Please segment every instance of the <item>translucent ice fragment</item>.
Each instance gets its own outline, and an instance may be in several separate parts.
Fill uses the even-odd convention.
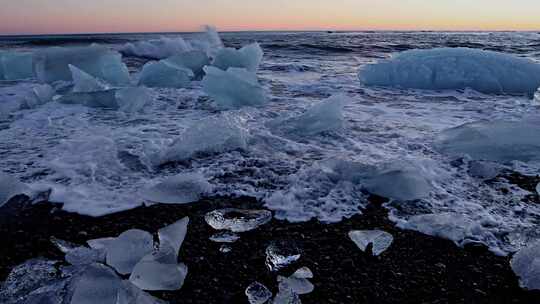
[[[65,95],[60,98],[58,102],[66,104],[78,104],[94,108],[105,108],[127,112],[136,112],[140,110],[152,100],[147,89],[142,87],[132,88],[112,89],[103,91],[87,92],[76,92]]]
[[[538,241],[533,243],[517,252],[513,257],[511,261],[511,266],[513,270],[520,280],[520,286],[526,289],[533,290],[540,290],[540,242]]]
[[[86,47],[73,47],[67,48],[59,47],[55,47],[39,50],[34,53],[33,63],[35,74],[39,81],[46,83],[50,83],[58,81],[73,81],[69,65],[73,65],[94,77],[101,79],[114,86],[124,86],[129,85],[130,81],[129,73],[127,67],[122,61],[121,55],[104,47],[96,45]]]
[[[144,65],[139,78],[139,85],[156,88],[185,88],[189,86],[191,80],[194,76],[193,72],[187,68],[169,64],[163,60],[158,62],[150,62]]]
[[[127,280],[122,282],[123,288],[119,290],[118,295],[118,299],[116,304],[166,304],[169,303],[156,298],[149,294],[143,291]]]
[[[13,268],[7,277],[4,283],[0,285],[0,300],[5,301],[11,304],[20,303],[20,299],[24,299],[29,293],[43,286],[53,284],[60,276],[60,272],[56,266],[60,262],[51,260],[39,259],[32,259]]]
[[[187,233],[187,229],[189,222],[189,217],[185,217],[180,220],[174,223],[163,228],[159,229],[158,234],[160,244],[168,243],[174,250],[176,256],[178,253],[184,240]]]
[[[66,261],[72,265],[86,265],[94,263],[101,263],[105,262],[106,256],[106,251],[102,249],[98,250],[81,246],[67,252],[65,257]]]
[[[157,253],[148,255],[139,261],[131,273],[130,280],[133,284],[143,290],[155,291],[160,290],[179,290],[183,285],[188,272],[188,269],[186,265],[182,263],[178,264],[170,259],[168,254]]]
[[[222,70],[226,70],[229,68],[243,68],[251,72],[256,72],[264,55],[263,51],[258,43],[254,43],[249,45],[245,46],[238,50],[233,48],[223,48],[218,51],[212,63],[212,65]]]
[[[211,241],[219,243],[233,243],[240,239],[240,237],[238,234],[227,231],[222,231],[224,232],[219,232],[211,236],[210,239]]]
[[[226,253],[224,254],[228,253],[232,251],[232,247],[228,245],[222,245],[219,250],[222,253]]]
[[[20,52],[14,52],[0,51],[0,80],[16,80],[32,78],[33,77],[32,58],[33,57],[32,53]]]
[[[180,37],[168,38],[170,37],[160,37],[162,38],[144,41],[140,41],[133,43],[127,43],[121,48],[120,52],[128,56],[132,56],[139,57],[157,59],[162,59],[191,50],[190,44]]]
[[[457,244],[462,245],[465,238],[470,237],[474,235],[475,225],[473,221],[458,213],[441,213],[439,214],[425,214],[412,216],[406,223],[399,225],[403,228],[418,231],[425,234],[452,240]]]
[[[250,304],[264,304],[268,302],[271,298],[272,297],[272,293],[267,287],[262,284],[258,282],[253,282],[246,288],[245,293],[247,297]]]
[[[151,234],[145,231],[134,229],[123,232],[112,242],[111,242],[107,248],[106,260],[108,264],[121,274],[129,274],[137,263],[145,256],[153,251],[153,239]]]
[[[277,294],[272,301],[272,304],[301,304],[301,301],[299,295],[295,293],[292,289],[288,288],[280,288]]]
[[[428,50],[414,50],[403,52],[389,60],[366,66],[360,71],[359,75],[361,82],[367,85],[390,86],[408,88],[436,90],[447,89],[461,89],[470,88],[483,93],[506,94],[526,94],[531,97],[540,85],[540,65],[529,59],[523,58],[508,54],[467,48],[437,48]]]
[[[353,231],[349,232],[349,236],[354,243],[363,251],[367,251],[366,250],[369,244],[372,244],[372,253],[374,256],[378,256],[389,248],[393,241],[393,236],[389,233],[379,230],[365,230],[363,231]]]
[[[17,195],[22,194],[30,194],[30,188],[26,185],[21,182],[16,178],[6,174],[0,172],[0,206],[1,206],[8,202],[12,198]]]
[[[109,237],[105,237],[107,238],[103,238],[88,240],[87,242],[88,246],[93,249],[105,249],[117,238]]]
[[[265,104],[267,100],[264,90],[259,84],[255,73],[242,68],[230,68],[225,71],[211,66],[206,66],[204,70],[206,74],[202,82],[204,92],[213,98],[220,108],[227,109],[234,109],[246,106],[259,106]]]
[[[159,158],[159,163],[165,163],[173,161],[181,161],[189,159],[198,155],[221,153],[236,150],[243,150],[247,148],[248,131],[244,127],[242,121],[236,117],[228,115],[220,115],[222,116],[210,117],[200,120],[184,131],[173,143]]]
[[[71,304],[93,304],[97,303],[104,304],[116,304],[119,291],[123,289],[123,284],[121,278],[116,275],[112,269],[100,264],[92,264],[86,268],[79,278],[76,278],[75,284],[73,286],[73,295],[71,300]]]
[[[253,230],[260,226],[269,222],[272,218],[272,212],[268,210],[246,210],[240,209],[228,208],[226,209],[221,209],[212,211],[206,214],[205,217],[206,222],[213,228],[217,230],[228,230],[234,232],[244,232]]]
[[[269,245],[266,250],[266,266],[272,271],[277,271],[284,268],[300,259],[301,255],[300,249],[295,245],[291,243],[284,241],[277,241]]]
[[[535,189],[537,194],[540,195],[540,183],[538,183]]]
[[[310,279],[314,277],[313,272],[307,267],[303,267],[294,272],[292,276],[292,277]]]
[[[74,84],[73,92],[88,92],[103,91],[109,89],[108,85],[104,82],[93,76],[87,73],[73,65],[69,64],[68,66],[71,72],[72,77]]]
[[[203,71],[203,67],[210,64],[210,60],[208,56],[205,52],[197,50],[186,52],[172,56],[162,61],[168,64],[178,67],[188,68],[193,72],[196,77],[201,77],[204,73],[204,69]]]
[[[159,183],[151,187],[144,189],[141,194],[144,199],[148,201],[170,204],[183,204],[195,202],[201,199],[202,196],[212,191],[213,187],[208,182],[205,177],[197,173],[192,173],[190,174],[182,174],[170,177]]]
[[[56,247],[62,252],[66,254],[67,253],[71,251],[76,249],[76,248],[80,247],[79,245],[59,239],[53,236],[53,237],[50,238],[51,243]]]

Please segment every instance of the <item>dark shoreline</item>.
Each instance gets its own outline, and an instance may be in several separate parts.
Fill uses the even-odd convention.
[[[295,242],[304,252],[299,262],[280,272],[281,275],[290,275],[297,267],[308,266],[314,273],[315,292],[301,296],[303,303],[540,303],[540,293],[522,290],[509,265],[509,257],[497,257],[484,247],[459,248],[450,241],[396,228],[387,218],[387,211],[381,206],[382,199],[374,197],[371,204],[363,214],[336,224],[324,224],[314,221],[296,224],[275,220],[251,232],[242,234],[242,238],[232,245],[231,253],[220,253],[220,245],[207,239],[215,232],[203,220],[205,212],[224,207],[253,208],[261,207],[261,203],[251,198],[220,198],[200,201],[189,205],[156,205],[96,218],[67,213],[48,203],[29,205],[22,196],[0,208],[0,232],[3,237],[0,253],[0,281],[4,280],[11,268],[31,258],[42,257],[63,260],[63,255],[48,241],[51,236],[81,244],[89,239],[116,235],[128,229],[137,228],[152,232],[185,216],[191,217],[187,236],[180,253],[180,260],[189,266],[189,274],[181,291],[152,293],[171,303],[248,303],[243,290],[254,281],[259,281],[277,292],[277,273],[269,273],[264,263],[266,246],[273,240],[284,240]],[[372,257],[360,251],[346,235],[352,229],[382,229],[391,233],[395,239],[391,247],[379,257]]]

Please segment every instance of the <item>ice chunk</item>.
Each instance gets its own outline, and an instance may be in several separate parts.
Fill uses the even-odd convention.
[[[408,229],[418,231],[425,234],[452,240],[459,245],[463,245],[463,242],[466,238],[474,235],[475,223],[471,220],[460,214],[454,213],[442,213],[438,214],[431,214],[417,215],[412,217],[405,223],[399,225],[400,228]]]
[[[0,119],[7,118],[14,112],[26,109],[31,109],[51,101],[55,93],[53,88],[49,85],[29,84],[25,83],[20,85],[0,88]]]
[[[245,106],[259,106],[265,104],[267,99],[263,88],[259,85],[256,74],[245,69],[241,68],[230,68],[225,71],[219,69],[211,66],[206,66],[204,70],[206,74],[202,82],[204,92],[213,98],[221,109],[233,109]]]
[[[89,248],[83,247],[79,247],[68,252],[65,257],[66,261],[72,265],[86,265],[94,263],[101,263],[105,262],[106,256],[105,250],[97,250]]]
[[[396,162],[384,163],[381,167],[376,169],[375,172],[364,181],[364,186],[370,193],[385,197],[403,201],[420,199],[428,196],[433,189],[431,182],[432,178],[428,168],[421,163],[397,161]]]
[[[22,194],[30,194],[30,188],[26,185],[22,183],[17,179],[4,173],[0,172],[0,207],[6,203],[12,198],[17,195]]]
[[[33,76],[33,70],[32,65],[33,57],[32,53],[18,52],[14,52],[0,51],[0,80],[16,80],[32,78]]]
[[[278,276],[278,281],[280,286],[279,289],[282,290],[290,289],[294,293],[299,295],[311,293],[314,289],[314,285],[308,280],[304,278],[297,278],[293,276],[289,277]]]
[[[141,110],[146,105],[151,102],[151,97],[148,89],[141,87],[136,88],[132,88],[112,89],[103,91],[89,92],[77,92],[68,94],[61,97],[58,102],[66,104],[78,104],[94,108],[107,108],[115,110],[119,110],[125,112],[136,112]]]
[[[250,304],[264,304],[268,302],[271,298],[272,297],[272,293],[267,287],[262,284],[258,282],[253,282],[247,287],[245,291],[245,295],[246,295]]]
[[[158,235],[161,244],[168,243],[174,250],[176,256],[178,253],[184,240],[187,233],[187,227],[189,223],[189,217],[185,217],[180,220],[170,225],[160,229],[159,228]]]
[[[454,128],[443,131],[438,137],[435,143],[435,147],[443,153],[455,156],[468,155],[475,160],[485,160],[499,162],[509,162],[515,160],[526,162],[536,160],[540,160],[540,129],[540,117],[527,117],[519,121],[506,121],[498,120],[473,122]]]
[[[311,279],[314,277],[313,272],[307,267],[303,267],[301,268],[300,268],[293,273],[292,277],[298,278]]]
[[[34,53],[33,62],[34,70],[37,78],[40,82],[49,83],[60,81],[73,81],[69,65],[73,65],[94,77],[101,79],[114,86],[122,86],[129,85],[130,81],[129,73],[127,67],[122,61],[121,55],[104,47],[96,45],[86,47],[73,47],[69,48],[55,47],[39,50]]]
[[[219,250],[222,253],[228,253],[232,251],[232,247],[228,245],[222,245]]]
[[[335,95],[320,103],[313,106],[300,116],[287,119],[277,119],[271,123],[271,127],[277,130],[292,134],[297,134],[303,136],[312,136],[324,132],[338,130],[343,126],[344,119],[342,111],[347,99],[346,95]]]
[[[56,237],[52,236],[50,239],[51,243],[62,252],[65,253],[67,253],[79,247],[79,245],[70,242],[64,241],[66,240],[57,239]]]
[[[207,36],[209,44],[208,49],[209,47],[208,53],[214,57],[217,52],[224,46],[222,41],[216,28],[212,26],[208,25],[207,24],[204,28]]]
[[[276,241],[269,245],[266,250],[266,266],[272,271],[278,271],[299,260],[301,256],[300,249],[293,243],[282,241]]]
[[[145,256],[153,251],[153,240],[152,235],[145,231],[134,229],[123,232],[115,240],[108,245],[106,258],[107,264],[113,267],[119,274],[129,274],[137,263]]]
[[[272,218],[272,212],[267,210],[247,210],[231,208],[216,210],[206,213],[205,218],[206,222],[213,228],[217,230],[228,230],[234,232],[244,232],[253,230],[260,226],[269,222]]]
[[[77,278],[73,287],[73,295],[71,300],[71,304],[93,304],[97,303],[104,304],[117,304],[117,299],[119,291],[123,288],[122,280],[116,275],[112,269],[100,264],[92,264],[85,270],[79,278]]]
[[[540,183],[538,183],[535,189],[536,190],[536,194],[539,195],[540,195]]]
[[[179,265],[173,257],[177,254],[172,255],[174,249],[167,244],[161,244],[160,251],[146,256],[139,261],[135,266],[129,280],[136,286],[144,290],[154,291],[161,290],[179,290],[183,285],[188,272],[188,269],[186,265],[181,263]],[[168,247],[171,249],[162,249]]]
[[[7,277],[4,283],[0,285],[0,300],[4,303],[14,304],[19,303],[24,303],[22,300],[30,293],[45,285],[52,284],[58,280],[60,276],[60,272],[56,266],[60,262],[51,260],[39,259],[33,259],[27,261],[24,263],[13,268]]]
[[[474,177],[484,179],[490,179],[494,178],[498,176],[502,168],[495,163],[480,161],[471,161],[469,164],[469,174]]]
[[[103,238],[88,240],[87,243],[90,248],[98,250],[101,249],[105,249],[117,238],[109,237],[105,237],[107,238]]]
[[[203,71],[203,67],[210,64],[210,59],[206,53],[198,50],[186,52],[176,55],[172,56],[162,61],[168,64],[178,67],[188,68],[193,72],[196,77],[201,77],[204,73],[204,69]]]
[[[127,56],[131,56],[155,59],[162,59],[191,50],[192,48],[189,43],[180,37],[171,38],[165,37],[161,37],[160,39],[156,39],[145,41],[140,41],[133,43],[128,43],[123,46],[120,51],[123,54]]]
[[[173,161],[183,161],[200,155],[220,153],[247,148],[248,131],[243,126],[243,122],[237,117],[229,115],[223,115],[219,116],[205,118],[197,122],[184,131],[182,135],[167,149],[163,153],[159,158],[161,164]]]
[[[85,72],[73,65],[69,64],[68,66],[71,72],[72,77],[74,84],[73,92],[88,92],[103,91],[109,89],[108,85],[104,82],[93,76]]]
[[[281,288],[279,290],[277,294],[272,301],[272,304],[301,304],[301,301],[298,294],[297,294],[291,289],[280,285]]]
[[[528,59],[516,57],[512,55],[488,51],[464,48],[439,48],[428,50],[412,50],[401,53],[389,60],[366,66],[360,71],[359,76],[362,83],[366,85],[391,86],[407,88],[437,90],[448,89],[459,89],[470,88],[483,93],[506,94],[526,94],[532,97],[540,84],[540,65]]]
[[[385,231],[377,230],[373,230],[369,231],[352,231],[348,234],[351,239],[362,251],[366,251],[369,244],[372,244],[372,253],[375,257],[379,255],[388,249],[393,241],[393,236]]]
[[[191,80],[194,76],[193,72],[187,68],[169,64],[163,60],[158,62],[149,62],[143,66],[142,72],[141,72],[138,84],[146,87],[163,88],[185,88],[189,86]]]
[[[511,266],[513,270],[520,280],[520,286],[526,289],[533,290],[540,290],[540,241],[538,241],[522,249],[516,253],[513,257],[511,261]]]
[[[168,302],[163,301],[154,297],[147,293],[141,290],[129,281],[122,281],[123,288],[119,290],[117,302],[114,304],[167,304]]]
[[[226,231],[222,231],[224,232],[219,232],[211,236],[210,239],[211,241],[219,243],[233,243],[240,239],[240,237],[238,234]]]
[[[142,197],[147,201],[170,204],[183,204],[195,202],[201,199],[203,195],[211,192],[213,188],[202,174],[194,173],[190,173],[188,174],[182,174],[170,177],[159,183],[151,187],[142,190]]]
[[[255,43],[245,46],[238,50],[231,48],[223,48],[218,51],[212,63],[212,65],[224,71],[230,68],[243,68],[251,72],[256,72],[258,68],[263,57],[264,52],[263,51],[258,43]]]

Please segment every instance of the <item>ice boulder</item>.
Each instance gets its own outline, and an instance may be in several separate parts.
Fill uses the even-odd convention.
[[[202,82],[204,92],[211,96],[216,102],[220,108],[227,109],[233,109],[245,106],[259,106],[265,104],[267,100],[264,90],[258,82],[256,74],[245,69],[241,68],[230,68],[225,71],[208,65],[204,70],[206,74]]]
[[[114,268],[119,274],[129,274],[135,266],[143,257],[152,252],[153,248],[153,237],[148,232],[136,229],[132,229],[122,233],[113,241],[108,244],[106,251],[106,260],[107,264]]]
[[[136,112],[141,110],[146,105],[151,102],[151,97],[148,89],[141,87],[137,87],[133,88],[111,89],[105,91],[85,92],[76,92],[65,95],[58,99],[58,103],[69,104],[78,104],[93,108],[105,108],[127,112]]]
[[[406,88],[434,90],[471,88],[482,93],[495,94],[526,94],[531,98],[540,85],[540,64],[536,64],[531,60],[497,52],[463,48],[438,48],[427,50],[412,50],[401,53],[389,60],[366,66],[362,68],[359,74],[360,81],[365,85],[376,86],[386,86]]]
[[[193,51],[186,52],[176,55],[175,55],[163,60],[166,63],[173,66],[187,68],[191,70],[197,78],[203,76],[204,72],[203,67],[210,64],[210,59],[206,53],[202,51],[198,50]]]
[[[531,290],[540,290],[540,241],[538,241],[522,249],[516,253],[513,257],[511,261],[511,266],[513,270],[520,280],[520,286],[526,289]]]
[[[342,127],[344,122],[343,107],[347,100],[347,97],[343,95],[335,95],[322,102],[315,105],[310,108],[304,113],[296,117],[285,119],[278,119],[270,123],[270,125],[273,129],[290,134],[296,134],[302,136],[311,136],[325,132],[337,130]]]
[[[75,66],[81,70],[114,86],[125,86],[130,84],[130,77],[126,65],[122,62],[122,58],[119,53],[97,45],[93,45],[88,47],[73,47],[69,48],[59,47],[54,47],[36,51],[33,58],[33,66],[35,75],[40,82],[46,83],[50,83],[58,81],[72,81],[72,75],[69,66],[70,64]]]
[[[229,115],[223,115],[219,116],[205,118],[195,123],[184,131],[157,159],[160,164],[177,161],[183,161],[201,155],[206,155],[226,152],[236,150],[245,150],[247,147],[247,142],[249,133],[247,129],[243,126],[243,122],[237,117]]]
[[[516,160],[526,162],[540,160],[540,123],[540,117],[528,117],[518,121],[506,121],[498,120],[473,122],[454,128],[443,131],[436,140],[435,147],[441,152],[453,156],[467,155],[476,160],[483,160],[499,162],[508,162]]]
[[[88,92],[103,91],[109,89],[109,87],[106,83],[91,75],[85,72],[73,65],[69,64],[68,66],[71,72],[72,77],[74,85],[73,92]]]
[[[150,62],[144,65],[139,78],[139,85],[157,88],[184,88],[189,86],[191,80],[194,76],[193,72],[187,68],[169,64],[165,61],[161,61],[157,62]]]
[[[167,37],[162,37],[159,39],[154,39],[146,41],[140,41],[133,43],[128,43],[123,46],[120,51],[123,54],[127,56],[131,56],[155,59],[162,59],[191,50],[192,48],[189,43],[180,37],[171,38]]]
[[[153,186],[143,189],[141,193],[142,197],[147,201],[170,204],[184,204],[198,201],[204,194],[211,192],[213,188],[201,174],[192,173],[194,174],[182,174],[170,177],[159,183]]]
[[[0,172],[0,207],[6,203],[12,198],[17,195],[22,194],[27,194],[30,192],[30,188],[24,184],[14,177]]]
[[[32,67],[33,57],[32,53],[18,52],[14,52],[0,51],[0,80],[16,80],[32,78],[33,76],[33,69]]]
[[[251,72],[256,72],[258,68],[263,57],[263,51],[258,43],[255,43],[245,46],[240,49],[228,48],[223,48],[218,51],[212,63],[212,65],[222,70],[226,70],[229,68],[243,68]]]

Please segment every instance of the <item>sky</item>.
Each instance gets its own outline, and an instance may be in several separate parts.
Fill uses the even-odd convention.
[[[540,30],[540,0],[0,0],[0,34],[28,34],[126,32],[167,32],[198,31],[204,23],[213,25],[222,31],[255,30],[536,30]]]

